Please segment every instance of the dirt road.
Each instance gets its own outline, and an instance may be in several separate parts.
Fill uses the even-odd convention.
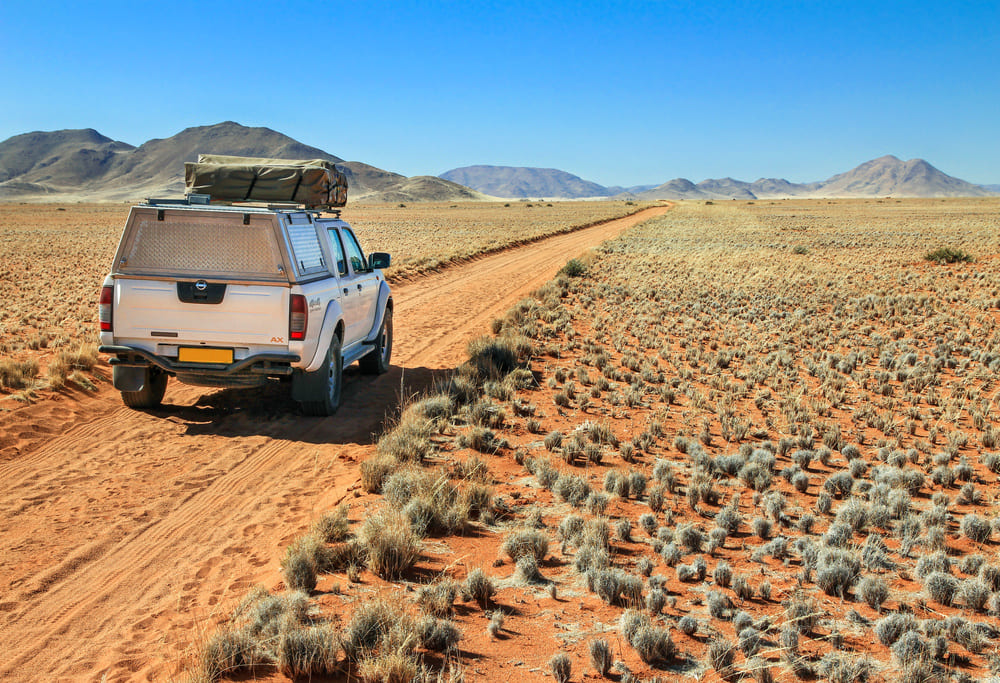
[[[89,680],[161,680],[177,676],[189,655],[214,624],[255,582],[273,586],[279,581],[278,564],[285,545],[357,486],[357,462],[366,456],[387,414],[397,405],[399,396],[424,389],[439,374],[463,361],[466,340],[487,332],[489,321],[548,280],[570,258],[629,227],[668,210],[658,206],[625,218],[493,255],[394,287],[396,332],[392,371],[376,379],[349,371],[341,411],[333,419],[304,418],[279,389],[224,391],[188,387],[171,382],[163,409],[142,413],[123,408],[116,392],[105,386],[94,396],[65,396],[3,415],[0,434],[0,680],[80,679]]]

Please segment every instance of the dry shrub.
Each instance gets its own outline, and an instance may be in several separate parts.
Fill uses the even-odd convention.
[[[381,437],[378,442],[376,451],[379,456],[388,456],[401,463],[420,463],[434,451],[434,447],[429,438],[436,430],[435,421],[424,417],[420,409],[411,406],[404,410],[395,426]]]
[[[414,466],[407,466],[389,475],[383,483],[383,494],[388,502],[408,518],[416,534],[421,535],[445,533],[453,533],[464,528],[469,518],[472,501],[461,493],[449,479],[448,473],[444,468],[434,471],[426,471]]]
[[[449,617],[453,610],[453,604],[458,593],[458,585],[453,581],[445,579],[439,579],[430,584],[422,587],[417,592],[417,603],[425,613],[438,617]]]
[[[613,657],[610,646],[606,640],[602,639],[595,639],[589,643],[588,647],[591,665],[602,677],[606,677],[611,668]]]
[[[340,647],[339,633],[331,624],[320,624],[300,627],[283,630],[278,637],[277,646],[276,666],[280,672],[292,678],[301,676],[306,677],[331,675],[336,672],[339,666],[337,658]]]
[[[397,578],[412,567],[419,556],[420,541],[413,531],[408,519],[398,511],[384,509],[365,520],[359,535],[362,542],[367,549],[368,568],[381,578],[388,579]]]
[[[471,340],[468,344],[467,349],[469,357],[468,363],[480,381],[502,379],[513,371],[530,358],[534,350],[531,340],[526,337],[518,336],[502,336],[500,337],[482,337]]]
[[[61,350],[49,364],[47,371],[50,387],[54,389],[62,388],[70,377],[76,372],[92,369],[97,363],[98,359],[97,346],[93,344],[83,344],[72,350]]]
[[[341,504],[331,512],[326,513],[319,518],[313,525],[313,530],[324,542],[331,543],[339,542],[344,540],[348,537],[349,531],[349,523],[348,514],[349,506]]]
[[[502,547],[502,552],[515,562],[526,555],[532,555],[537,562],[543,561],[548,552],[549,538],[545,533],[532,529],[519,529],[509,534],[504,540]]]
[[[39,372],[39,365],[37,360],[32,358],[21,360],[5,359],[0,361],[0,387],[13,390],[26,388],[32,385]]]
[[[384,653],[380,653],[364,659],[359,663],[358,672],[362,681],[373,683],[410,683],[416,679],[419,671],[419,665],[412,655],[404,652],[391,651]]]
[[[473,599],[484,609],[488,605],[496,591],[496,589],[491,579],[485,574],[481,568],[476,568],[469,572],[465,583],[463,587],[463,593],[469,599]]]
[[[285,583],[290,589],[310,592],[316,587],[318,569],[316,557],[322,542],[318,537],[310,535],[295,540],[288,547],[281,561],[281,569]]]
[[[401,467],[401,462],[391,455],[376,454],[361,463],[360,470],[362,487],[368,493],[380,493],[384,482],[389,475]]]
[[[214,633],[201,648],[198,658],[198,676],[214,681],[225,675],[234,674],[260,664],[263,660],[256,641],[251,634],[244,629],[223,629]]]
[[[571,672],[571,662],[568,656],[564,653],[558,653],[549,660],[549,666],[553,677],[556,683],[568,683]]]
[[[352,614],[342,633],[342,645],[348,659],[355,662],[374,650],[381,644],[384,637],[393,627],[399,616],[398,609],[382,598],[376,598],[362,603]]]
[[[951,264],[959,262],[972,262],[974,257],[960,249],[952,247],[941,247],[928,253],[923,257],[927,260],[937,264]]]
[[[446,652],[453,649],[461,639],[462,634],[454,622],[446,618],[436,618],[432,616],[425,616],[417,622],[415,629],[420,646],[430,651],[437,652]]]

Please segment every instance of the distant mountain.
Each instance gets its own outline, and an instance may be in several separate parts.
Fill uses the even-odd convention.
[[[809,193],[814,190],[817,185],[816,183],[804,184],[798,184],[792,183],[784,179],[766,178],[762,178],[749,184],[748,190],[758,198],[776,198],[796,196]]]
[[[740,199],[755,199],[756,197],[750,189],[748,183],[740,181],[728,177],[721,179],[711,179],[705,180],[697,184],[697,188],[704,194],[712,196],[722,196]]]
[[[984,196],[990,193],[980,187],[945,174],[922,159],[913,159],[904,162],[891,154],[862,164],[848,172],[831,177],[823,184],[822,191],[829,196],[859,197],[870,196],[924,197],[974,196]]]
[[[715,199],[715,195],[707,195],[697,186],[689,180],[682,178],[677,178],[639,193],[626,193],[626,196],[642,199],[699,199],[711,197]]]
[[[91,129],[28,133],[0,142],[0,199],[33,199],[68,195],[75,199],[134,200],[153,195],[179,195],[184,191],[184,161],[196,161],[199,153],[296,159],[324,159],[338,164],[348,177],[350,202],[395,192],[409,201],[449,201],[484,197],[465,188],[436,179],[432,182],[414,182],[404,176],[360,162],[347,162],[318,148],[306,145],[269,128],[244,126],[229,121],[213,125],[188,128],[169,138],[151,140],[137,147],[114,141]]]
[[[488,201],[494,198],[481,193],[459,184],[434,176],[415,176],[406,178],[386,189],[374,192],[364,197],[364,201],[375,202],[404,202],[431,201],[456,201],[460,200],[477,201]]]
[[[34,188],[42,192],[57,192],[63,189],[83,187],[121,164],[122,160],[135,149],[130,145],[112,140],[91,129],[57,131],[52,133],[35,132],[14,136],[0,144],[0,183],[5,184],[13,182],[24,188]]]
[[[454,182],[496,197],[517,198],[539,197],[572,199],[586,197],[602,197],[611,194],[607,188],[564,171],[548,168],[518,167],[478,165],[453,169],[439,175],[440,178]]]
[[[613,196],[621,194],[635,194],[652,189],[658,185],[654,184],[647,184],[645,185],[641,185],[628,187],[618,186],[609,186],[606,188],[609,196]]]
[[[671,199],[746,199],[796,197],[971,197],[986,196],[997,193],[986,186],[975,185],[943,173],[922,159],[914,159],[904,162],[890,154],[864,163],[849,171],[818,182],[798,184],[782,179],[760,179],[751,183],[730,178],[705,180],[696,185],[685,179],[677,179],[651,189],[629,195],[642,200]]]
[[[582,179],[572,174],[555,169],[479,165],[454,169],[438,176],[494,196],[516,198],[542,197],[561,198],[602,197],[648,200],[671,199],[763,199],[793,197],[878,197],[882,196],[915,197],[984,196],[1000,193],[1000,186],[979,186],[947,175],[920,158],[903,162],[890,154],[862,164],[852,170],[822,181],[807,183],[793,183],[785,179],[763,178],[750,182],[727,178],[704,180],[696,184],[685,178],[678,178],[659,185],[646,185],[627,188],[618,186],[606,187]]]

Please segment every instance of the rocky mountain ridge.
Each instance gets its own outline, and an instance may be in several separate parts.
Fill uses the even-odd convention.
[[[0,199],[35,200],[49,198],[132,201],[154,195],[168,196],[182,194],[184,189],[183,162],[196,161],[199,153],[295,159],[323,159],[337,163],[348,177],[350,201],[445,201],[490,199],[482,194],[448,181],[430,176],[408,177],[356,161],[348,161],[268,128],[249,127],[229,121],[218,124],[188,128],[169,138],[150,140],[137,147],[110,139],[91,129],[34,132],[12,137],[0,143]]]
[[[903,161],[891,154],[870,161],[823,181],[804,183],[795,183],[779,178],[763,178],[750,182],[727,178],[703,180],[697,184],[685,178],[676,178],[660,185],[629,188],[604,187],[557,169],[481,166],[467,167],[446,172],[439,177],[461,180],[463,184],[485,193],[513,198],[545,197],[560,198],[605,197],[646,200],[671,199],[758,199],[796,197],[923,197],[986,196],[998,193],[997,186],[976,185],[946,174],[920,158]]]

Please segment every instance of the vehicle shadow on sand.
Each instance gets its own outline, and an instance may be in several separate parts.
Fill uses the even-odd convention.
[[[404,368],[394,365],[383,375],[374,376],[362,374],[356,367],[345,369],[341,406],[335,415],[323,418],[306,416],[290,395],[290,383],[276,381],[262,387],[239,389],[226,388],[207,392],[192,405],[178,405],[167,402],[160,408],[147,412],[186,426],[186,435],[248,436],[259,435],[311,444],[332,443],[373,444],[399,413],[402,406],[412,398],[429,392],[453,373],[450,369]]]

